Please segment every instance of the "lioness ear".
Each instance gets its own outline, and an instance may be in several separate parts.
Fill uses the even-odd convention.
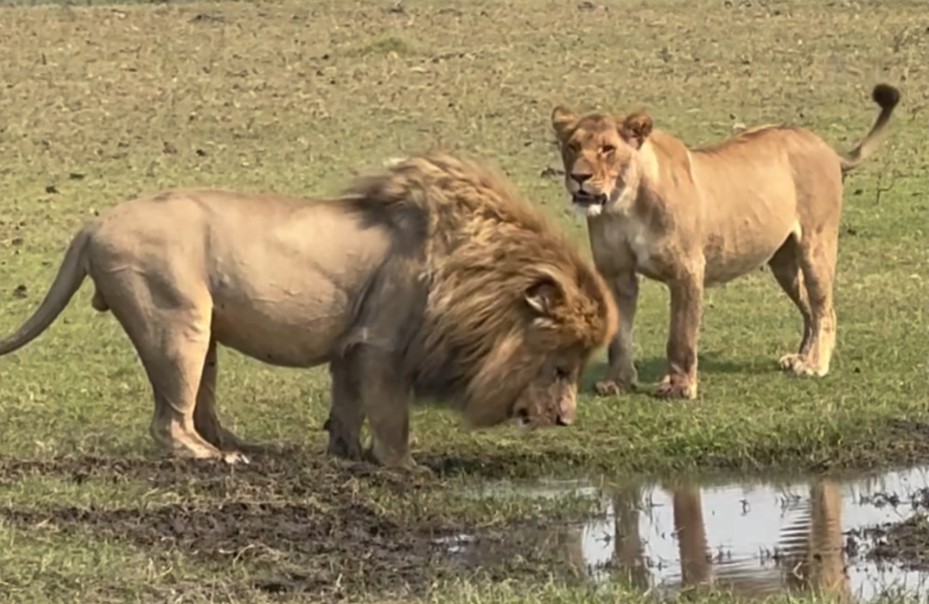
[[[557,105],[554,109],[551,116],[553,128],[560,141],[564,141],[568,137],[577,120],[577,116],[569,109],[561,105]]]
[[[620,134],[623,138],[628,143],[637,149],[641,148],[642,144],[651,133],[653,128],[653,122],[651,117],[643,111],[639,111],[631,114],[624,119],[620,128]]]
[[[540,317],[551,318],[555,313],[555,309],[562,303],[562,293],[555,281],[549,278],[543,278],[538,281],[526,289],[525,294],[525,299],[530,308],[534,310]]]

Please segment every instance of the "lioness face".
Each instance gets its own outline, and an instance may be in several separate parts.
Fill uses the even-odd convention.
[[[603,114],[592,114],[581,117],[562,107],[557,107],[552,114],[553,127],[558,137],[565,173],[565,186],[570,194],[573,207],[588,216],[596,216],[604,212],[621,212],[630,206],[637,196],[641,178],[640,173],[639,150],[651,131],[651,119],[644,113],[633,114],[624,119],[619,119]]]

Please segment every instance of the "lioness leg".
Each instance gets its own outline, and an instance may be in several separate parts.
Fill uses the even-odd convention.
[[[812,316],[801,269],[799,247],[795,237],[790,236],[769,261],[769,265],[778,283],[799,310],[803,319],[803,333],[798,352],[785,355],[780,359],[780,364],[783,369],[790,370],[799,362],[803,361],[809,353],[812,342]]]
[[[803,241],[800,246],[800,261],[811,311],[811,326],[812,336],[808,352],[805,359],[800,360],[791,368],[795,374],[804,375],[825,376],[829,371],[836,338],[836,317],[833,302],[833,290],[837,253],[837,236],[828,236],[830,229],[826,230],[811,241]]]
[[[201,377],[194,414],[194,425],[199,434],[210,443],[219,449],[225,451],[261,451],[264,447],[243,441],[230,431],[222,426],[215,409],[215,394],[218,366],[216,339],[211,338],[206,355]]]
[[[664,398],[677,398],[692,399],[697,396],[697,345],[702,312],[703,296],[703,274],[702,270],[686,272],[675,279],[668,282],[670,293],[670,331],[667,344],[668,369],[657,390],[657,396]]]
[[[346,357],[334,357],[330,363],[331,387],[331,411],[326,425],[329,435],[328,454],[352,460],[360,460],[362,456],[360,433],[364,418],[361,395],[356,375],[352,371],[352,361],[358,350],[354,349],[346,353]]]
[[[610,285],[619,310],[619,328],[608,348],[608,373],[606,379],[596,383],[595,390],[601,396],[616,395],[636,390],[637,385],[637,371],[634,364],[633,339],[633,327],[637,304],[638,290],[638,277],[633,270],[611,280]]]

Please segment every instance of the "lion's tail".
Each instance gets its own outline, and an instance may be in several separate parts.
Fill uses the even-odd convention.
[[[893,111],[900,99],[900,91],[889,84],[879,84],[873,89],[872,98],[880,108],[880,113],[871,129],[859,145],[846,154],[840,154],[841,169],[844,174],[855,168],[878,148],[887,130],[887,125]]]
[[[84,258],[86,246],[89,239],[88,233],[83,230],[74,237],[67,250],[61,266],[45,298],[34,313],[14,334],[0,341],[0,356],[10,353],[28,344],[47,329],[67,306],[87,275]]]

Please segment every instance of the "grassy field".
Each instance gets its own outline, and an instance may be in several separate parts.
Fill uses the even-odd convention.
[[[549,118],[554,103],[622,111],[645,106],[662,126],[695,146],[720,139],[737,124],[789,121],[813,128],[838,148],[849,149],[866,133],[876,113],[869,91],[880,80],[899,86],[903,95],[889,138],[876,156],[847,178],[836,297],[840,333],[831,375],[819,381],[792,379],[778,373],[776,359],[799,343],[801,319],[766,271],[709,292],[700,344],[701,398],[688,403],[661,403],[645,393],[599,400],[585,394],[604,369],[602,354],[587,372],[578,421],[573,429],[524,436],[508,428],[470,435],[448,410],[419,409],[414,418],[415,456],[438,472],[436,478],[410,483],[322,459],[328,381],[325,371],[278,370],[223,350],[217,403],[226,422],[244,438],[287,445],[289,456],[235,471],[157,461],[147,432],[153,403],[134,351],[112,317],[93,312],[86,284],[48,334],[0,363],[0,591],[14,601],[262,601],[343,596],[404,600],[408,593],[438,601],[589,601],[590,594],[563,585],[556,562],[531,557],[502,567],[451,566],[426,546],[429,538],[469,527],[503,540],[507,525],[578,513],[580,506],[462,503],[453,489],[484,478],[603,474],[618,480],[637,474],[716,471],[795,471],[905,463],[929,455],[929,376],[927,364],[927,121],[929,36],[923,0],[804,2],[475,0],[467,3],[282,0],[278,2],[102,3],[0,2],[0,52],[4,85],[0,106],[0,332],[13,331],[41,301],[73,232],[99,210],[143,192],[190,184],[313,195],[335,193],[355,173],[379,167],[383,159],[436,146],[488,158],[500,164],[522,191],[557,216],[586,251],[586,227],[567,212]],[[645,281],[635,326],[640,377],[653,383],[662,371],[668,312],[665,288]],[[640,596],[621,590],[596,597],[635,602]],[[518,582],[511,587],[487,583],[505,577]]]

